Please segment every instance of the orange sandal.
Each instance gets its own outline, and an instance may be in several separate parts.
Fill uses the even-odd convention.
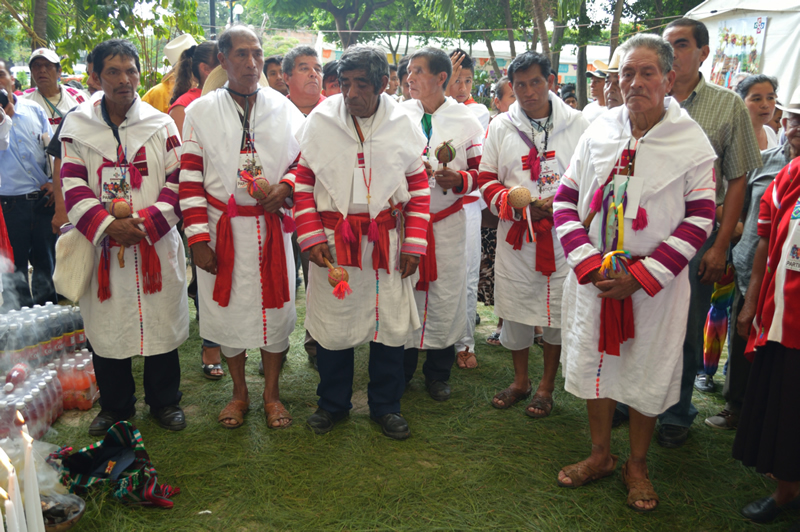
[[[561,480],[556,480],[559,486],[565,488],[575,488],[583,486],[593,481],[612,475],[616,469],[618,461],[618,456],[612,454],[613,465],[608,471],[598,471],[589,466],[587,460],[574,464],[563,467],[562,470],[569,479],[572,480],[572,484],[563,483]]]
[[[249,402],[238,400],[232,400],[223,408],[218,417],[218,422],[228,429],[233,429],[241,427],[244,421],[244,416],[249,410]],[[227,420],[231,420],[235,422],[234,424],[228,424],[223,422]]]
[[[660,500],[649,478],[641,479],[629,479],[627,475],[627,461],[622,468],[622,479],[628,491],[626,505],[635,511],[641,513],[648,513],[653,511],[658,507]],[[635,503],[640,501],[653,501],[657,504],[650,509],[638,507]]]
[[[269,429],[281,429],[288,428],[292,423],[292,417],[280,401],[269,403],[264,402],[264,407],[267,423]],[[288,423],[276,425],[272,424],[277,421],[288,420]]]
[[[470,352],[468,345],[464,351],[460,351],[457,355],[457,363],[459,368],[464,369],[474,369],[478,367],[477,359],[474,352]]]

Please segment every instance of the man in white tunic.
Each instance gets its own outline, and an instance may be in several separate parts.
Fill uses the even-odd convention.
[[[528,375],[528,356],[535,337],[535,326],[543,327],[544,373],[525,413],[533,418],[548,417],[553,407],[552,397],[561,351],[561,303],[563,282],[569,270],[553,227],[552,203],[561,176],[567,167],[580,137],[589,125],[581,113],[571,108],[548,89],[553,80],[549,58],[538,53],[527,52],[516,57],[507,71],[517,101],[490,125],[481,166],[480,180],[483,197],[495,215],[499,216],[495,265],[495,312],[503,321],[500,343],[512,351],[515,379],[511,386],[494,396],[492,405],[504,410],[532,393],[532,385]],[[508,202],[508,192],[514,187],[525,187],[537,203],[526,209],[513,209]]]
[[[43,108],[54,130],[69,110],[89,99],[87,93],[58,83],[62,71],[58,55],[52,50],[45,48],[40,48],[33,51],[29,60],[29,65],[31,76],[37,85],[22,92],[24,97],[36,103]]]
[[[263,399],[268,428],[286,428],[293,420],[280,401],[278,383],[282,359],[289,347],[289,336],[294,329],[296,318],[294,292],[295,272],[290,236],[294,229],[286,202],[292,192],[293,176],[287,172],[293,168],[300,149],[293,136],[304,118],[287,99],[273,89],[258,86],[264,62],[260,40],[252,30],[236,25],[222,33],[218,41],[220,66],[227,74],[227,84],[193,102],[187,109],[183,135],[185,149],[181,164],[180,197],[186,235],[197,267],[200,308],[200,334],[204,338],[221,345],[234,385],[232,399],[219,415],[219,421],[227,428],[239,428],[249,407],[248,389],[245,377],[246,349],[260,348],[265,380]],[[271,184],[267,197],[257,201],[248,192],[248,186],[258,174]]]
[[[144,379],[145,401],[161,426],[170,430],[182,430],[186,425],[184,414],[178,404],[181,398],[178,347],[188,338],[189,324],[183,243],[176,228],[181,215],[178,203],[178,182],[181,146],[174,120],[140,100],[136,92],[140,74],[137,50],[128,40],[109,40],[95,47],[93,76],[104,92],[104,96],[82,104],[65,120],[61,133],[62,161],[61,174],[65,203],[70,221],[95,247],[95,264],[89,291],[79,300],[86,333],[94,351],[93,360],[102,409],[90,426],[89,434],[102,437],[110,426],[135,414],[135,387],[131,369],[131,357],[145,356]],[[120,218],[111,215],[108,209],[113,205],[115,212],[126,202],[134,215]]]
[[[614,473],[617,457],[610,450],[611,421],[617,400],[630,404],[630,455],[621,473],[628,490],[627,505],[638,511],[654,510],[659,500],[648,478],[646,457],[658,415],[678,401],[681,387],[682,351],[690,293],[687,264],[711,232],[715,209],[713,164],[716,156],[703,131],[672,98],[664,98],[674,82],[672,47],[657,35],[640,34],[623,44],[619,83],[626,104],[600,115],[582,138],[555,198],[555,224],[571,270],[565,284],[563,318],[566,390],[587,401],[592,447],[589,459],[564,468],[558,475],[559,486],[576,487]]]
[[[297,170],[295,189],[298,241],[302,249],[311,251],[305,327],[318,342],[317,360],[320,377],[318,408],[306,423],[317,435],[329,432],[337,422],[350,415],[355,346],[370,342],[368,401],[371,418],[380,425],[385,436],[402,440],[410,436],[408,425],[400,413],[400,400],[404,391],[404,342],[420,325],[413,294],[412,274],[416,271],[420,256],[425,254],[430,194],[425,169],[420,158],[425,141],[416,121],[384,91],[388,82],[388,64],[385,54],[375,47],[355,46],[343,53],[338,66],[341,94],[328,98],[313,110],[299,135],[302,154]],[[342,268],[349,276],[349,290],[342,285],[333,290],[328,281],[335,273],[329,271],[328,264]]]
[[[415,287],[415,297],[422,328],[413,333],[406,344],[406,381],[410,382],[417,367],[419,350],[427,351],[423,371],[428,392],[434,400],[444,401],[450,398],[449,376],[455,359],[455,343],[463,337],[467,329],[466,218],[463,207],[465,196],[476,189],[484,129],[474,113],[445,94],[452,72],[451,59],[441,49],[425,47],[409,55],[408,82],[412,99],[402,104],[416,119],[427,140],[422,157],[428,167],[431,202],[431,217],[428,228],[428,250],[421,262]],[[446,141],[452,146],[454,158],[445,165],[439,162],[437,155]]]

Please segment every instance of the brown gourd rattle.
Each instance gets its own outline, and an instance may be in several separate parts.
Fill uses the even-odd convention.
[[[435,155],[437,159],[443,166],[443,168],[447,168],[447,164],[453,161],[456,157],[456,150],[452,144],[452,140],[443,142],[437,147],[435,151]],[[443,188],[443,194],[447,195],[447,190]]]
[[[123,198],[116,198],[112,200],[110,207],[110,214],[117,219],[124,219],[130,217],[132,213],[131,205]],[[120,250],[118,253],[118,260],[120,268],[125,268],[124,253],[127,246],[120,245]]]
[[[334,288],[333,295],[338,299],[343,300],[348,295],[352,293],[352,290],[349,285],[349,274],[343,267],[334,267],[325,257],[324,261],[329,270],[328,277],[329,284]]]
[[[271,186],[267,179],[259,176],[249,181],[247,185],[247,193],[253,198],[257,200],[263,200],[270,194]]]

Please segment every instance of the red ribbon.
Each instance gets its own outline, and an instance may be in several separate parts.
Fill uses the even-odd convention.
[[[550,276],[556,271],[555,260],[554,247],[552,235],[553,221],[549,218],[544,218],[532,223],[533,228],[536,239],[536,247],[535,270],[546,276]],[[520,250],[522,248],[527,230],[527,222],[523,220],[514,221],[506,237],[506,242],[512,246],[514,250]]]
[[[142,175],[136,166],[128,163],[123,160],[119,167],[121,168],[126,167],[129,174],[129,178],[132,189],[140,189],[142,182]],[[98,169],[97,172],[98,177],[101,188],[102,188],[102,170],[109,167],[114,168],[118,167],[116,163],[103,159],[103,162]]]
[[[371,221],[368,213],[349,214],[345,219],[340,212],[327,211],[319,212],[323,227],[334,231],[334,237],[336,252],[336,260],[339,266],[346,266],[362,268],[361,257],[361,246],[362,236],[368,233],[371,222],[377,224],[378,236],[377,241],[373,245],[372,258],[374,270],[383,269],[390,273],[389,266],[389,230],[396,227],[396,222],[389,208],[379,214],[377,218]]]
[[[262,256],[260,268],[263,308],[282,308],[290,299],[288,276],[281,221],[277,214],[267,213],[260,205],[252,206],[237,206],[233,216],[257,217],[264,216],[266,224],[265,232],[266,240],[262,247]],[[216,245],[217,271],[213,294],[213,299],[222,307],[228,307],[230,300],[235,252],[231,218],[227,204],[206,193],[207,204],[222,212],[217,225],[217,241]]]
[[[162,276],[160,259],[153,245],[149,244],[147,240],[143,238],[138,244],[142,260],[143,292],[148,295],[162,291]],[[100,302],[103,302],[111,298],[110,279],[110,248],[115,247],[120,247],[120,244],[108,236],[108,240],[102,246],[100,261],[98,267],[98,291],[97,295]]]
[[[420,275],[419,279],[415,286],[416,290],[425,291],[429,290],[429,283],[438,280],[438,270],[436,254],[436,243],[434,233],[434,224],[461,210],[463,206],[463,198],[459,198],[458,200],[448,207],[436,213],[431,212],[427,230],[427,249],[426,254],[420,257],[419,271]]]
[[[629,295],[623,300],[617,300],[609,298],[602,298],[600,321],[600,334],[598,348],[598,352],[604,352],[610,355],[619,356],[621,344],[635,337],[635,330],[632,299]],[[634,257],[627,262],[629,266],[639,261],[643,257]]]

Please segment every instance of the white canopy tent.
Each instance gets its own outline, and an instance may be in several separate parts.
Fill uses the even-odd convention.
[[[778,98],[785,101],[800,84],[800,0],[707,0],[687,13],[687,17],[702,21],[708,27],[711,49],[711,57],[701,66],[701,71],[706,78],[710,79],[715,46],[719,41],[719,22],[744,18],[751,19],[760,17],[766,23],[760,72],[777,78],[779,82]]]

